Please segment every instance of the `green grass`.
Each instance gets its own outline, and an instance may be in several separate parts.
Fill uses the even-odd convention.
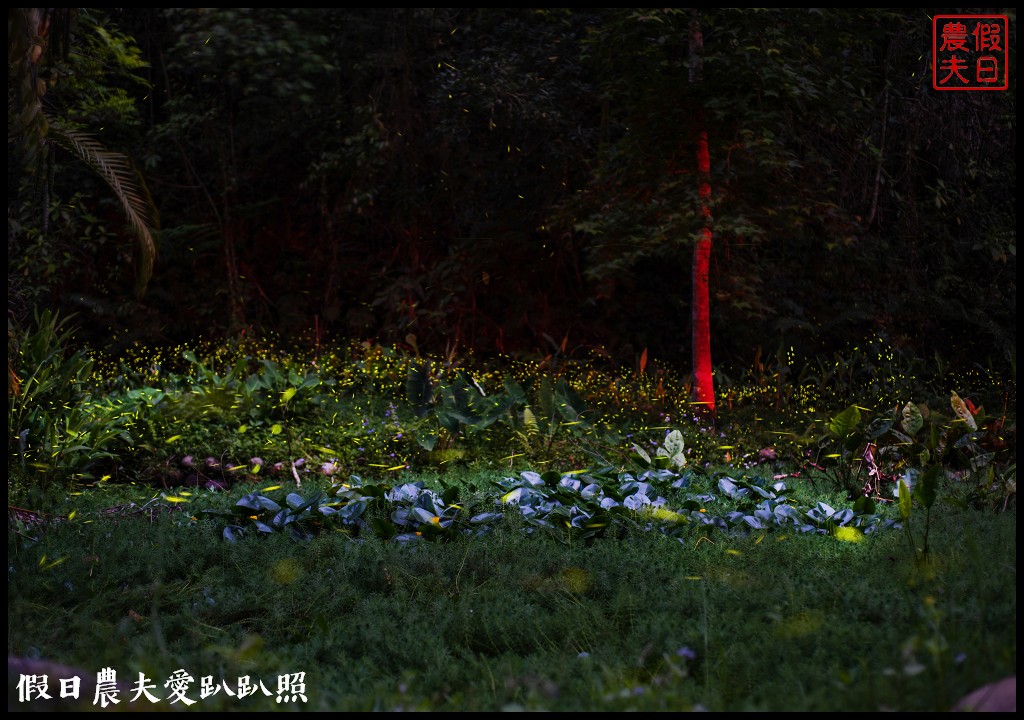
[[[939,505],[933,513],[930,560],[918,561],[899,530],[880,531],[852,544],[831,536],[775,531],[732,537],[723,533],[679,538],[639,531],[578,543],[559,533],[529,533],[513,516],[489,535],[407,546],[325,531],[305,545],[280,534],[225,542],[219,525],[193,508],[225,506],[242,493],[197,492],[183,510],[158,498],[142,511],[154,491],[117,487],[68,497],[54,511],[76,517],[56,525],[9,531],[9,654],[75,665],[90,674],[111,666],[124,681],[144,671],[164,697],[163,681],[181,667],[197,679],[189,695],[198,699],[199,677],[261,679],[274,694],[278,675],[305,672],[306,710],[690,710],[941,710],[978,685],[1016,672],[1016,511],[994,514]],[[198,702],[192,709],[233,711],[282,708],[269,697],[224,698],[222,694]]]

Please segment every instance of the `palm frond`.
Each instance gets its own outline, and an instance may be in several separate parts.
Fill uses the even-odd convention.
[[[151,276],[157,251],[154,235],[159,229],[158,214],[146,184],[127,156],[108,149],[95,139],[79,131],[70,129],[51,119],[49,125],[49,137],[95,171],[111,188],[124,213],[135,236],[138,252],[136,286],[136,294],[141,298]]]

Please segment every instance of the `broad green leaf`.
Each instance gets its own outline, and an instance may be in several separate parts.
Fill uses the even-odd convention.
[[[865,431],[865,439],[872,441],[883,435],[891,429],[893,425],[893,420],[888,418],[877,418],[870,423]]]
[[[407,398],[417,416],[422,417],[426,416],[429,412],[433,398],[434,389],[430,379],[429,365],[421,363],[411,365],[408,371],[405,387]]]
[[[283,427],[279,424],[273,424],[270,429],[273,435],[279,435],[283,431]]]
[[[282,392],[281,400],[282,404],[287,404],[294,396],[297,392],[297,388],[293,387],[289,387]]]
[[[428,451],[433,451],[438,440],[438,436],[437,432],[432,432],[428,431],[421,433],[417,433],[416,438],[419,445],[424,449]]]
[[[420,522],[426,524],[431,524],[439,522],[439,517],[432,512],[423,508],[417,507],[412,507],[410,513]]]
[[[636,444],[634,443],[632,446],[635,453],[645,466],[652,466],[652,461],[650,455],[646,451]]]
[[[506,377],[503,384],[508,397],[513,404],[525,405],[527,401],[524,391],[520,385],[512,379],[508,377]]]
[[[543,473],[541,477],[547,486],[552,487],[556,487],[559,483],[561,479],[561,474],[554,470],[550,470]]]
[[[853,436],[861,420],[861,414],[859,409],[856,405],[852,405],[837,415],[830,420],[828,426],[829,431],[837,438],[844,440]]]
[[[252,510],[268,510],[276,513],[282,507],[272,500],[264,496],[255,493],[251,493],[239,499],[236,503],[236,507]]]
[[[902,410],[902,417],[901,426],[908,435],[913,436],[918,432],[923,425],[924,420],[919,407],[912,402],[908,402]]]
[[[927,509],[931,508],[936,498],[938,485],[939,480],[944,471],[940,465],[933,465],[922,475],[919,481],[915,486],[913,496]]]
[[[912,502],[911,493],[904,480],[899,479],[899,491],[898,504],[901,517],[904,522],[908,520],[910,516]]]
[[[676,429],[670,432],[666,437],[663,445],[668,455],[673,458],[684,451],[684,440],[680,431]]]

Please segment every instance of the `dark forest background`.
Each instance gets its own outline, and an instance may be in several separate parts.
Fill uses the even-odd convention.
[[[156,346],[246,333],[325,342],[374,339],[437,354],[471,350],[480,355],[605,357],[617,365],[633,365],[644,349],[660,362],[689,370],[691,254],[702,225],[694,151],[701,107],[710,145],[714,244],[711,275],[712,349],[716,365],[747,365],[781,348],[812,358],[876,336],[911,356],[993,365],[1015,357],[1015,15],[1010,12],[1011,88],[1005,92],[936,92],[931,85],[931,13],[925,9],[700,10],[704,43],[701,81],[689,82],[691,11],[681,9],[289,8],[83,8],[51,14],[44,58],[28,68],[12,42],[21,16],[9,10],[9,330],[45,307],[76,315],[83,341],[117,352],[139,342]],[[151,246],[124,216],[124,199],[103,178],[120,153],[138,173],[135,201],[152,199]]]

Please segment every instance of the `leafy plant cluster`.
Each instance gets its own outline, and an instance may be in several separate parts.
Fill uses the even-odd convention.
[[[628,533],[658,531],[682,540],[695,532],[706,533],[746,534],[754,530],[790,529],[795,532],[829,534],[851,542],[880,529],[900,527],[899,523],[876,512],[875,503],[861,501],[853,508],[838,510],[821,501],[808,508],[787,497],[787,484],[752,475],[710,477],[663,467],[666,463],[654,462],[647,469],[625,473],[609,467],[571,473],[522,471],[517,477],[504,477],[494,483],[498,498],[480,494],[464,497],[463,489],[453,486],[434,491],[419,480],[395,486],[364,482],[358,475],[309,497],[284,489],[276,500],[265,493],[280,487],[245,494],[231,510],[209,510],[205,513],[231,519],[222,533],[227,540],[236,541],[248,531],[265,534],[285,532],[298,541],[309,541],[320,532],[336,530],[355,538],[371,536],[403,543],[489,534],[497,525],[510,523],[528,533],[551,533],[571,544],[604,536],[620,537]],[[672,503],[662,495],[663,491],[672,494]]]
[[[451,382],[442,382],[431,378],[429,364],[416,363],[410,366],[406,387],[406,394],[416,417],[421,420],[417,429],[417,441],[425,450],[448,449],[463,434],[483,431],[498,423],[503,423],[525,451],[540,449],[548,456],[556,440],[566,436],[577,441],[586,440],[599,445],[615,444],[619,439],[618,434],[603,424],[565,377],[552,381],[551,376],[543,376],[534,382],[530,392],[511,376],[504,376],[500,390],[489,395],[480,383],[464,370],[458,368]]]
[[[950,397],[951,416],[931,410],[927,404],[907,402],[893,414],[877,417],[863,427],[861,407],[851,405],[828,421],[825,434],[818,441],[814,464],[824,471],[835,487],[853,498],[894,494],[899,481],[913,488],[918,477],[940,475],[951,480],[958,491],[949,501],[991,507],[1006,506],[1015,493],[1015,462],[997,461],[997,456],[1006,456],[1008,447],[1003,435],[1006,416],[989,417],[984,410],[963,399],[954,390]]]
[[[144,401],[144,393],[137,392],[114,398],[93,393],[90,386],[94,361],[82,351],[70,351],[70,318],[59,319],[47,310],[35,316],[35,329],[23,334],[9,333],[9,381],[8,426],[9,460],[23,474],[32,473],[55,479],[76,481],[89,477],[99,462],[113,459],[130,448],[132,439],[127,430],[130,419]]]
[[[579,471],[600,478],[606,495],[624,503],[624,491],[608,481],[613,468],[682,473],[725,461],[747,468],[797,460],[815,483],[819,479],[851,500],[864,500],[856,512],[874,513],[869,503],[897,499],[899,480],[914,489],[923,474],[940,472],[947,502],[1004,510],[1015,498],[1015,463],[1009,462],[1015,429],[1004,414],[992,415],[953,394],[951,417],[911,402],[864,425],[865,409],[855,404],[836,414],[807,411],[808,428],[776,436],[756,422],[745,422],[743,407],[718,430],[688,424],[684,411],[653,416],[639,402],[665,397],[665,407],[681,408],[678,388],[670,393],[663,386],[666,375],[617,378],[566,363],[557,375],[524,364],[471,370],[451,356],[435,363],[398,351],[365,344],[342,351],[292,357],[255,345],[226,346],[200,355],[182,349],[164,363],[105,366],[102,372],[85,352],[67,352],[70,336],[63,322],[45,314],[34,332],[15,337],[17,390],[9,406],[10,457],[18,469],[13,478],[86,482],[109,478],[142,480],[170,487],[186,484],[225,488],[242,481],[302,483],[324,477],[391,473],[458,462],[539,472],[548,478]],[[320,505],[277,499],[278,510],[291,509],[275,523],[317,512]],[[588,508],[584,502],[569,521],[602,523],[607,508]],[[431,509],[436,517],[453,517],[449,504]]]

